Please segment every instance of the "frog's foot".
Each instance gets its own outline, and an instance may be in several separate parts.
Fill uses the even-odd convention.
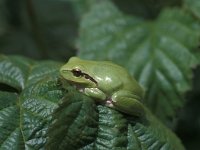
[[[106,101],[106,106],[110,107],[127,114],[137,116],[143,116],[145,113],[144,107],[142,103],[138,100],[140,100],[138,96],[133,94],[128,91],[120,91],[113,94],[112,97],[107,100]]]
[[[106,94],[97,88],[84,88],[83,90],[83,94],[84,93],[88,96],[95,99],[96,100],[100,102],[104,101],[106,98]]]
[[[77,89],[79,92],[84,93],[85,89],[84,91],[84,88],[77,88]]]
[[[107,98],[105,105],[109,107],[114,107],[113,102],[111,98],[109,98],[108,100]]]

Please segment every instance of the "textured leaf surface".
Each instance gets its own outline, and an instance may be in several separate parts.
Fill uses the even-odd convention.
[[[158,117],[165,121],[166,121],[175,115],[175,111],[183,105],[183,93],[189,89],[190,90],[192,73],[191,69],[197,65],[198,61],[192,51],[192,50],[198,46],[199,34],[199,25],[195,22],[193,18],[184,12],[178,9],[168,9],[161,12],[156,21],[143,21],[135,17],[130,17],[123,14],[111,3],[107,1],[101,1],[101,2],[93,6],[91,10],[83,19],[81,23],[79,45],[80,50],[78,55],[83,58],[99,60],[111,60],[126,67],[144,87],[146,91],[146,95],[145,102]]]
[[[45,61],[37,62],[23,57],[11,56],[10,57],[1,55],[0,58],[0,68],[1,72],[0,81],[0,149],[7,150],[13,149],[18,150],[24,150],[33,149],[37,150],[42,149],[57,149],[62,150],[67,149],[74,150],[78,149],[87,150],[117,149],[122,150],[130,149],[131,150],[135,149],[140,150],[146,149],[171,150],[173,149],[184,150],[178,138],[169,130],[153,117],[153,116],[147,109],[145,118],[136,118],[132,116],[127,116],[117,111],[99,104],[97,104],[91,99],[66,85],[65,80],[59,79],[59,72],[60,64],[52,61]]]
[[[184,0],[185,4],[185,7],[189,9],[196,17],[198,17],[199,20],[200,18],[200,1],[198,0]]]
[[[51,116],[52,112],[57,106],[58,101],[62,96],[62,92],[59,86],[57,81],[58,75],[58,70],[57,70],[60,66],[60,64],[55,62],[40,62],[38,63],[23,57],[10,56],[10,57],[5,56],[1,55],[0,58],[0,149],[8,150],[13,149],[17,149],[21,150],[26,149],[39,149],[43,147],[46,142],[46,133],[48,128],[51,121]]]
[[[49,131],[49,140],[47,144],[47,149],[66,149],[75,150],[85,145],[94,141],[96,136],[98,123],[97,125],[98,116],[96,110],[94,109],[95,107],[94,101],[85,97],[79,93],[75,92],[69,92],[63,99],[63,101],[59,108],[58,108],[54,114],[54,122],[55,122],[52,126]]]
[[[148,114],[145,121],[132,117],[127,117],[117,111],[104,106],[98,105],[94,105],[90,99],[80,94],[78,99],[74,99],[78,94],[76,92],[76,96],[70,97],[73,95],[67,95],[67,97],[61,105],[54,114],[54,122],[51,127],[49,131],[49,140],[47,145],[47,149],[54,149],[56,148],[60,150],[69,149],[74,150],[78,149],[83,150],[95,150],[93,149],[102,150],[114,149],[125,150],[176,150],[176,149],[180,150],[184,149],[180,142],[174,134],[168,129],[161,124],[158,120],[153,117],[151,113],[147,109]],[[67,98],[73,99],[74,103]],[[80,113],[84,111],[84,115]]]

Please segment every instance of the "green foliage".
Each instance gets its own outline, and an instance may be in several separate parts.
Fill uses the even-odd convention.
[[[62,150],[67,149],[73,150],[80,149],[84,150],[103,149],[118,149],[122,150],[129,149],[127,150],[140,149],[164,149],[168,150],[175,149],[184,149],[180,143],[180,142],[171,131],[165,127],[156,119],[153,116],[149,111],[146,119],[144,120],[137,118],[131,117],[127,117],[117,111],[101,105],[95,105],[93,101],[87,97],[78,93],[69,93],[73,91],[71,90],[63,99],[59,107],[53,115],[54,121],[50,128],[49,133],[49,140],[47,144],[47,149],[58,149]]]
[[[49,140],[47,144],[47,149],[71,149],[69,150],[77,149],[86,145],[94,141],[96,136],[98,123],[97,125],[98,116],[95,107],[94,101],[74,91],[70,91],[63,99],[63,102],[55,112],[53,117],[54,121],[54,123],[50,129],[49,134]]]
[[[158,120],[154,118],[152,114],[146,110],[146,118],[135,118],[131,116],[127,118],[127,116],[104,106],[95,104],[93,100],[76,91],[73,88],[63,89],[59,78],[58,69],[60,68],[60,64],[56,62],[46,61],[38,62],[22,57],[0,55],[0,71],[1,69],[0,84],[1,87],[0,92],[0,149],[8,150],[9,149],[43,149],[45,145],[47,149],[63,149],[70,148],[71,150],[80,149],[133,149],[137,147],[141,149],[184,149],[179,140],[172,132],[161,124]]]
[[[48,127],[51,122],[51,115],[53,111],[57,106],[58,101],[59,101],[63,94],[62,93],[61,86],[58,85],[58,69],[61,65],[58,63],[49,61],[37,62],[28,59],[23,57],[19,57],[13,56],[8,57],[0,54],[0,121],[0,149],[21,149],[39,149],[44,146],[46,139],[46,134]]]
[[[174,117],[177,109],[183,106],[184,102],[183,93],[184,93],[191,88],[192,69],[198,64],[198,60],[194,54],[193,49],[199,45],[199,24],[195,22],[193,18],[185,12],[178,9],[169,9],[163,10],[155,21],[145,21],[139,18],[126,16],[122,13],[111,3],[107,1],[103,1],[93,6],[90,11],[86,14],[81,23],[80,33],[79,48],[80,49],[79,56],[89,59],[107,60],[111,60],[126,67],[144,87],[146,91],[145,103],[159,118],[165,122],[168,122],[168,119]]]
[[[190,11],[191,11],[191,13],[197,17],[199,20],[200,18],[200,1],[196,0],[184,0],[185,4],[184,6]]]
[[[61,60],[65,60],[78,52],[78,56],[89,59],[100,60],[111,60],[127,68],[130,72],[145,88],[146,94],[143,102],[164,124],[176,130],[187,149],[198,150],[200,129],[199,118],[199,80],[200,69],[192,70],[199,64],[200,8],[200,0],[170,0],[166,1],[158,0],[129,0],[125,1],[115,0],[44,0],[0,0],[0,7],[0,149],[56,149],[59,144],[61,150],[68,148],[75,149],[79,148],[84,150],[93,149],[166,149],[183,149],[180,143],[171,131],[167,129],[147,110],[147,120],[127,116],[109,108],[96,104],[89,98],[72,89],[68,89],[68,85],[62,81],[61,86],[58,70],[61,64],[53,61],[35,61],[24,57],[14,56],[6,56],[1,54],[18,54],[40,59],[47,58]],[[191,91],[185,96],[190,89]]]
[[[153,19],[158,16],[161,10],[168,7],[176,6],[180,6],[181,4],[181,0],[166,0],[168,1],[158,0],[126,0],[126,2],[119,0],[112,0],[117,6],[120,9],[124,12],[128,14],[130,14],[142,17],[148,19]]]
[[[71,56],[75,54],[75,50],[74,41],[77,35],[76,33],[77,27],[77,20],[73,11],[70,3],[66,1],[62,1],[48,0],[48,6],[47,1],[41,0],[14,0],[16,1],[8,0],[2,0],[0,3],[0,51],[7,54],[11,54],[15,53],[23,55],[26,55],[30,57],[42,59],[46,58],[57,59],[61,59],[65,60]]]

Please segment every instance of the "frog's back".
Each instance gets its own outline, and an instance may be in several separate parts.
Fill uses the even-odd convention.
[[[123,84],[120,86],[124,86],[119,88],[123,88],[121,89],[129,91],[135,94],[141,96],[139,97],[143,97],[143,93],[144,93],[142,88],[134,78],[134,77],[130,75],[130,74],[126,69],[121,66],[109,61],[93,61],[99,65],[92,65],[95,66],[99,66],[92,69],[96,74],[100,74],[105,77],[108,76],[108,78],[111,74],[111,78],[115,78],[114,82],[120,82],[120,80]],[[113,73],[110,73],[111,72]]]

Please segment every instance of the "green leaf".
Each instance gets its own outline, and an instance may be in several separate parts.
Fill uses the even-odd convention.
[[[127,144],[127,121],[121,114],[114,110],[110,109],[106,107],[98,106],[99,117],[98,124],[99,124],[98,128],[98,132],[96,140],[94,144],[94,149],[125,149]]]
[[[49,131],[49,140],[47,144],[47,149],[66,149],[75,150],[85,145],[94,141],[97,132],[97,128],[98,124],[97,125],[98,116],[95,107],[94,101],[74,91],[70,91],[64,98],[62,103],[59,107],[54,113],[53,117],[55,122],[52,126]]]
[[[82,18],[82,17],[86,12],[90,10],[90,7],[97,1],[95,0],[87,0],[81,1],[83,0],[77,0],[75,1],[71,0],[70,2],[76,15],[79,19]]]
[[[43,147],[46,142],[46,133],[52,118],[51,115],[54,109],[57,108],[57,104],[63,95],[60,84],[58,82],[58,69],[60,66],[60,64],[55,62],[40,62],[38,63],[32,60],[23,57],[11,56],[9,57],[2,55],[0,57],[0,149],[10,150],[11,149],[39,149]]]
[[[199,42],[199,24],[189,15],[179,9],[169,9],[163,10],[155,21],[144,21],[139,18],[127,16],[123,14],[109,1],[102,1],[92,7],[91,11],[86,14],[82,20],[80,29],[79,48],[79,56],[86,59],[103,60],[110,60],[126,67],[129,71],[139,82],[146,89],[146,96],[144,100],[145,104],[164,122],[168,122],[171,118],[175,116],[176,110],[184,104],[183,94],[191,88],[192,69],[198,64],[198,60],[192,50],[198,46]]]
[[[30,65],[34,62],[30,62],[32,61],[21,57],[7,57],[3,55],[0,55],[0,83],[3,83],[8,85],[14,88],[16,88],[16,90],[21,91],[23,88],[24,90],[26,80],[28,76],[28,71],[30,67]]]
[[[167,7],[171,7],[178,6],[183,2],[180,0],[170,0],[166,1],[160,0],[133,0],[135,1],[130,0],[126,0],[126,2],[118,0],[111,0],[116,4],[119,9],[128,14],[136,15],[145,18],[152,19],[158,16],[161,10]]]
[[[54,113],[54,122],[51,126],[49,132],[49,140],[47,144],[47,149],[54,149],[56,148],[60,150],[69,149],[74,150],[78,149],[85,150],[91,150],[95,149],[100,150],[105,149],[134,150],[132,149],[141,150],[145,149],[150,150],[159,150],[164,149],[168,150],[175,149],[182,150],[184,149],[182,145],[175,135],[168,129],[161,124],[158,120],[153,117],[151,113],[147,111],[147,118],[144,120],[132,117],[128,117],[122,114],[117,111],[101,105],[98,105],[95,107],[94,103],[89,98],[74,92],[69,92],[64,99],[64,102],[60,106]],[[98,117],[96,111],[97,107],[98,112]]]
[[[200,1],[198,0],[184,0],[184,7],[186,7],[190,12],[191,10],[192,14],[194,14],[199,20],[200,18]]]
[[[8,150],[13,149],[19,150],[28,149],[69,149],[73,150],[78,149],[88,150],[99,149],[139,149],[175,149],[182,150],[184,149],[178,138],[168,129],[164,126],[146,109],[146,114],[144,118],[136,118],[132,116],[127,116],[115,110],[99,104],[95,104],[95,101],[70,87],[63,81],[59,77],[59,73],[60,63],[49,61],[35,61],[22,57],[0,55],[0,71],[1,69],[0,88],[0,149]]]

